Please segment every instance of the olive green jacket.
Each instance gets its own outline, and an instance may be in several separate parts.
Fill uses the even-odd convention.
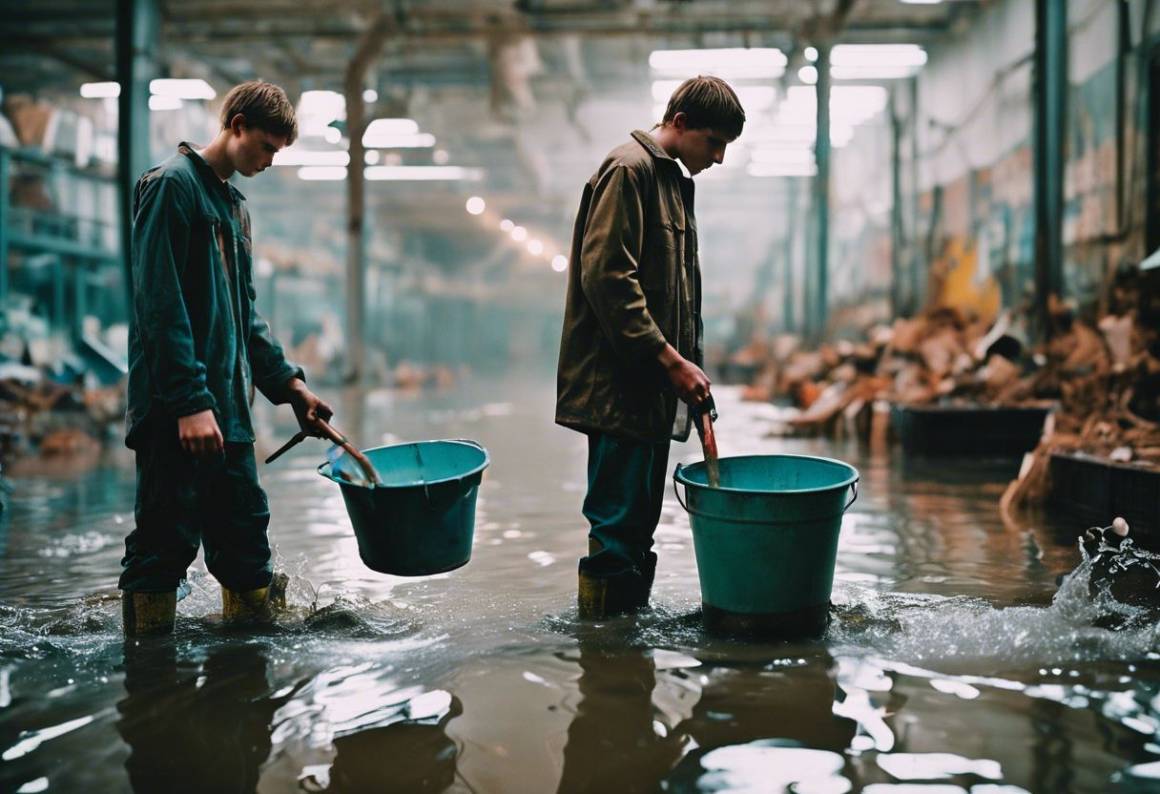
[[[293,377],[305,379],[301,369],[286,362],[283,351],[255,306],[250,219],[243,195],[229,183],[221,181],[191,145],[182,142],[176,154],[143,174],[135,187],[131,241],[132,311],[130,316],[127,445],[135,448],[143,432],[171,432],[178,418],[212,408],[225,442],[254,442],[250,408],[254,385],[275,403],[285,400],[285,384]]]
[[[653,444],[688,438],[690,427],[686,406],[680,402],[657,358],[667,341],[685,358],[702,365],[701,289],[693,201],[693,182],[647,132],[634,131],[630,141],[612,151],[585,187],[574,227],[557,380],[556,423],[584,432],[604,432]]]

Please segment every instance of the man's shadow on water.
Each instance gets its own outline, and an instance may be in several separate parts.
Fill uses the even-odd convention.
[[[295,696],[298,687],[274,697],[266,648],[253,644],[235,644],[211,648],[202,664],[178,658],[175,644],[169,638],[143,643],[126,642],[124,661],[126,697],[117,704],[120,718],[116,727],[131,751],[125,765],[133,792],[181,792],[248,793],[256,790],[262,765],[270,755],[272,723],[276,711]],[[454,782],[459,749],[446,733],[447,722],[462,713],[461,701],[453,697],[446,712],[431,720],[395,723],[354,732],[334,739],[336,754],[328,774],[327,792],[409,792],[442,791]]]
[[[793,654],[804,658],[804,663],[783,672],[767,668],[768,657],[762,660],[752,649],[738,644],[739,661],[711,661],[695,667],[660,672],[660,676],[677,676],[688,683],[680,687],[694,703],[677,725],[664,726],[665,713],[653,702],[659,674],[651,648],[621,646],[595,636],[579,640],[579,698],[568,734],[559,794],[596,791],[648,792],[661,790],[698,791],[698,780],[707,774],[699,760],[713,749],[767,739],[783,740],[787,744],[842,754],[856,734],[857,722],[832,714],[837,689],[835,661],[820,643],[796,648]]]

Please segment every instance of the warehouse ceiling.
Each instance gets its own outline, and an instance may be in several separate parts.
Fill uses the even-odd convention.
[[[786,80],[794,81],[804,47],[812,42],[932,44],[964,28],[986,0],[957,0],[927,5],[888,0],[444,0],[389,2],[364,0],[159,0],[160,33],[155,52],[162,76],[203,78],[222,95],[231,84],[255,77],[277,82],[293,97],[311,89],[343,92],[344,73],[370,29],[384,29],[381,51],[363,82],[379,96],[368,108],[368,117],[410,117],[435,137],[444,158],[487,175],[480,184],[375,183],[370,192],[372,218],[431,236],[464,235],[463,196],[476,192],[488,198],[488,216],[507,216],[550,231],[557,250],[565,244],[580,186],[610,147],[624,140],[626,131],[658,121],[648,62],[653,49],[716,47],[778,47],[791,58]],[[114,80],[115,0],[0,0],[0,82],[6,91],[75,97],[80,82]],[[785,180],[725,179],[704,184],[718,217],[706,226],[723,235],[754,235],[754,213],[779,213]],[[260,179],[245,191],[293,214],[299,207],[342,209],[346,194],[333,183],[299,183],[292,169],[282,169],[276,179]],[[431,164],[432,149],[384,154],[398,164]],[[461,245],[484,251],[493,241],[468,235]],[[439,258],[420,246],[420,258]]]

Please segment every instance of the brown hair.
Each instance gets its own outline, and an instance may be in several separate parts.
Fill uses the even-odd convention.
[[[670,98],[661,124],[670,124],[678,111],[686,114],[688,127],[692,129],[714,129],[734,139],[740,135],[746,118],[745,113],[735,92],[724,80],[713,76],[700,76],[684,81],[674,92]]]
[[[293,143],[297,136],[297,124],[294,108],[282,87],[263,81],[248,81],[232,88],[225,96],[221,111],[221,120],[223,129],[229,126],[231,119],[238,114],[243,115],[247,124],[272,134],[286,137],[288,144]]]

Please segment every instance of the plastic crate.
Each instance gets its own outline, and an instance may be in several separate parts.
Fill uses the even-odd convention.
[[[964,455],[1019,456],[1035,447],[1041,437],[1044,421],[1051,409],[1040,407],[944,406],[938,405],[908,406],[897,405],[892,407],[891,419],[893,431],[906,452],[928,455]]]
[[[1160,470],[1129,463],[1118,463],[1080,453],[1052,453],[1050,461],[1050,492],[1049,509],[1053,512],[1079,517],[1090,524],[1104,526],[1118,515],[1128,520],[1134,534],[1145,535],[1153,547],[1160,541]]]

